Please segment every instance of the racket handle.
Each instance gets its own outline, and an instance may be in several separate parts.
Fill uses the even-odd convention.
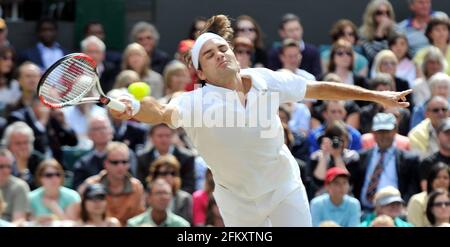
[[[120,112],[124,112],[126,109],[126,105],[122,102],[118,100],[113,98],[109,98],[110,100],[107,106],[112,109]],[[121,96],[123,97],[131,102],[132,114],[132,116],[136,115],[139,112],[140,108],[140,102],[135,99],[132,97],[127,97]]]
[[[113,98],[109,98],[110,101],[108,102],[107,106],[112,109],[119,112],[124,112],[126,109],[126,105],[122,102]]]

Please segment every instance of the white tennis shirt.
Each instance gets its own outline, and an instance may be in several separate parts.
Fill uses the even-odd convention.
[[[177,108],[177,121],[172,128],[183,127],[197,149],[212,171],[215,183],[244,198],[253,199],[286,185],[294,190],[301,182],[300,173],[297,162],[284,143],[284,137],[282,125],[277,113],[279,105],[286,102],[299,101],[304,98],[306,89],[306,79],[292,73],[276,72],[263,68],[241,69],[241,76],[251,78],[252,86],[247,96],[247,101],[245,108],[241,103],[237,93],[232,90],[207,84],[203,87],[193,91],[184,93],[169,103]]]

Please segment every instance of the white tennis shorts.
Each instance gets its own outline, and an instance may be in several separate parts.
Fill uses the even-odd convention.
[[[301,182],[296,188],[292,190],[292,186],[284,186],[277,190],[266,194],[256,199],[251,200],[239,197],[234,193],[220,185],[216,184],[214,193],[214,197],[216,201],[223,219],[225,226],[238,227],[265,227],[269,226],[278,227],[308,227],[312,226],[309,204],[305,189]]]

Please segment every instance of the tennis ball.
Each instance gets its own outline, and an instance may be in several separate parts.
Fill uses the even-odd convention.
[[[147,83],[143,82],[134,82],[128,86],[128,90],[137,100],[141,101],[145,96],[149,96],[151,92],[151,88]]]

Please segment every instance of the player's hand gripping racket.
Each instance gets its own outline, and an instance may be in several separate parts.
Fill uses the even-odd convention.
[[[106,96],[101,87],[96,70],[96,63],[92,58],[85,54],[81,53],[73,53],[65,56],[56,62],[44,73],[39,82],[37,90],[38,96],[44,104],[52,108],[57,108],[86,103],[101,103],[118,112],[123,112],[128,108],[123,102]],[[86,96],[94,87],[100,96],[94,97],[90,97]],[[132,102],[132,110],[135,114],[134,102]]]

